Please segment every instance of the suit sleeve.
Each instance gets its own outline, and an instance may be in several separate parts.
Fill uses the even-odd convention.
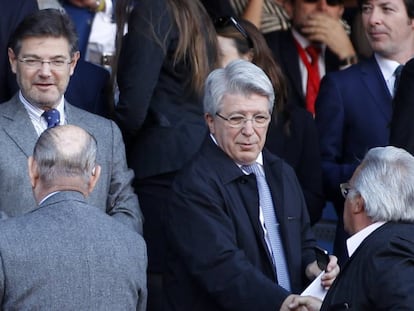
[[[133,190],[131,183],[134,177],[134,174],[132,170],[128,168],[126,163],[125,148],[120,131],[115,123],[111,121],[111,125],[113,137],[112,152],[112,169],[110,179],[110,187],[108,195],[107,213],[128,226],[133,228],[134,230],[142,235],[143,229],[143,216],[139,206],[138,199]]]
[[[215,182],[205,182],[206,178],[202,174],[182,175],[174,185],[173,189],[174,193],[171,205],[167,208],[166,219],[166,235],[170,246],[174,253],[178,254],[195,284],[199,284],[203,289],[222,310],[252,311],[278,310],[288,293],[251,264],[243,250],[238,247],[237,229],[234,224],[230,211],[226,210],[226,205]]]
[[[343,150],[346,122],[345,118],[346,116],[344,97],[339,88],[339,81],[328,74],[322,79],[316,103],[316,115],[315,120],[319,135],[321,156],[322,160],[322,169],[324,180],[325,193],[328,199],[336,202],[341,199],[339,187],[340,183],[349,180],[357,165],[356,163],[343,163]]]
[[[414,303],[414,266],[413,262],[414,256],[414,246],[411,239],[407,239],[395,237],[389,242],[389,247],[379,253],[374,255],[371,253],[366,275],[371,277],[368,282],[372,285],[363,288],[367,291],[368,298],[375,304],[372,309],[379,310],[412,310]]]

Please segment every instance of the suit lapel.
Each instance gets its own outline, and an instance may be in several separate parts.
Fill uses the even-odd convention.
[[[5,132],[16,144],[27,157],[32,155],[33,151],[33,147],[38,138],[36,131],[33,125],[25,108],[16,95],[13,99],[8,102],[2,105],[6,105],[2,115],[4,127],[3,127]]]
[[[229,193],[233,193],[234,190],[233,185],[237,188],[237,194],[240,195],[241,201],[238,201],[234,204],[239,204],[244,207],[251,223],[258,241],[260,241],[261,248],[266,252],[269,266],[269,271],[273,271],[273,275],[276,280],[276,276],[273,269],[272,258],[264,238],[264,232],[259,219],[259,197],[257,184],[255,174],[245,175],[237,165],[219,148],[213,142],[208,136],[201,150],[203,154],[208,155],[208,162],[214,163],[217,167],[217,171],[225,189],[228,189]]]
[[[257,182],[256,178],[254,174],[251,174],[240,178],[248,180],[240,191],[243,202],[252,224],[257,237],[261,244],[261,247],[265,250],[270,264],[272,264],[272,257],[270,252],[265,241],[263,228],[260,222],[259,215],[259,208],[260,204],[259,197]]]
[[[282,177],[280,173],[278,173],[282,171],[281,164],[283,162],[271,159],[267,156],[267,152],[263,151],[264,167],[267,182],[269,186],[271,192],[273,204],[278,221],[282,225],[285,214],[284,208],[283,181]]]
[[[78,112],[80,111],[75,107],[70,104],[66,101],[65,102],[65,112],[66,124],[69,124],[78,126],[82,127],[83,114]]]

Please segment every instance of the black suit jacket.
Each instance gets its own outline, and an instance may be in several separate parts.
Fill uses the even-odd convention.
[[[182,167],[196,152],[199,148],[207,131],[203,115],[203,107],[200,99],[190,93],[191,72],[189,66],[183,62],[175,62],[174,57],[178,42],[178,30],[172,17],[166,9],[167,0],[145,0],[138,2],[130,16],[128,34],[125,36],[121,51],[118,72],[118,81],[120,93],[120,98],[115,110],[117,121],[125,137],[128,156],[128,164],[134,169],[136,178],[140,179],[176,171]],[[162,42],[155,38],[165,38]]]
[[[325,204],[325,200],[323,191],[322,172],[321,160],[318,135],[315,123],[310,113],[294,104],[288,111],[290,115],[289,131],[289,135],[286,134],[285,124],[286,114],[277,114],[277,120],[272,120],[268,131],[265,145],[270,151],[283,159],[294,169],[302,188],[312,225],[320,219]]]
[[[299,56],[291,30],[276,31],[268,33],[264,35],[268,44],[274,55],[276,61],[279,65],[287,78],[289,95],[287,100],[291,104],[295,104],[301,107],[306,107],[305,102],[305,98],[302,87],[302,81],[299,64]],[[338,70],[340,66],[338,57],[328,49],[325,50],[325,60],[326,72]]]
[[[384,310],[413,310],[414,298],[414,224],[410,223],[393,223],[389,222],[380,227],[370,234],[361,244],[347,262],[331,287],[324,300],[321,311],[332,310],[350,310],[361,311]]]
[[[28,15],[38,10],[37,0],[14,0],[12,1],[2,1],[1,7],[0,30],[0,103],[10,99],[14,95],[18,88],[15,77],[10,68],[8,57],[8,43],[11,36],[19,23]]]
[[[414,112],[414,107],[413,103],[414,95],[414,59],[407,62],[402,71],[398,88],[394,97],[393,102],[394,108],[390,128],[390,144],[405,149],[412,154],[414,154],[414,124],[413,120]]]
[[[180,172],[173,186],[174,193],[166,213],[166,234],[169,248],[168,269],[164,284],[171,310],[190,311],[212,310],[252,311],[278,310],[289,293],[276,284],[276,278],[259,219],[259,199],[255,175],[245,175],[241,170],[208,136],[202,147],[190,164]],[[303,288],[305,281],[304,271],[306,266],[315,259],[313,248],[315,243],[302,193],[294,172],[285,162],[265,150],[263,154],[265,175],[271,191],[282,237],[293,292],[299,293]]]

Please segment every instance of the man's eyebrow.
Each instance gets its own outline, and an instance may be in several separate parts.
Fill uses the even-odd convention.
[[[30,58],[41,59],[43,58],[38,55],[34,54],[22,54],[21,58]],[[66,59],[68,58],[67,55],[55,55],[48,58],[49,59],[55,59],[62,58]]]

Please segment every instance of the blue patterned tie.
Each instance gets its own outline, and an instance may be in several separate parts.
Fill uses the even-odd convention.
[[[47,122],[48,129],[49,128],[54,127],[60,124],[60,114],[58,110],[54,109],[51,109],[46,111],[42,114],[42,118],[43,116]]]
[[[279,285],[289,291],[291,290],[290,281],[285,255],[279,229],[279,225],[273,204],[271,193],[263,172],[258,165],[256,164],[241,166],[246,172],[255,174],[256,176],[258,186],[260,205],[262,209],[265,225],[270,243],[272,252],[273,262],[276,269],[276,272]]]

